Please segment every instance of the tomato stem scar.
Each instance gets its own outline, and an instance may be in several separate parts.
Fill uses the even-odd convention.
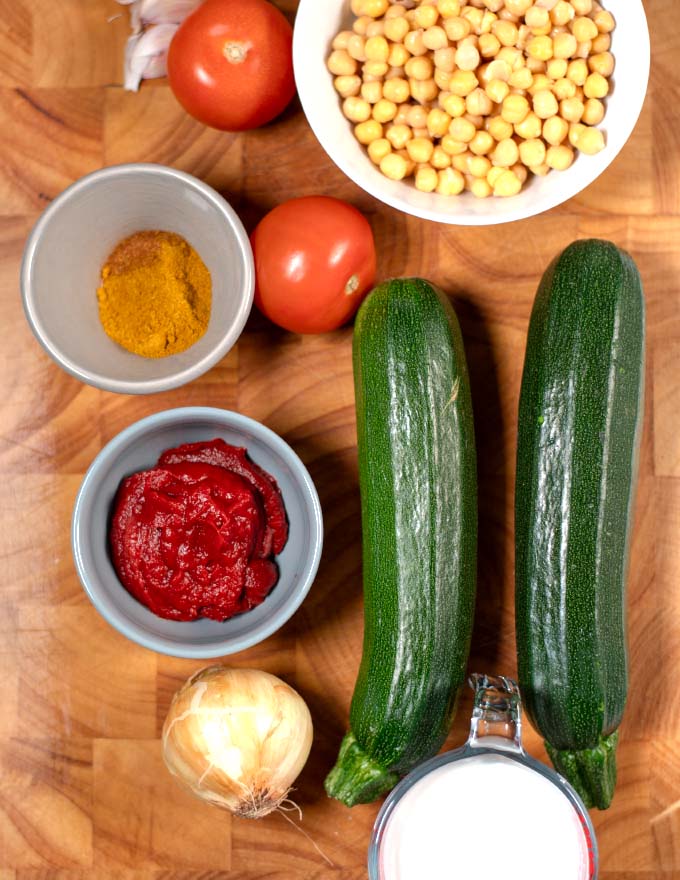
[[[240,64],[245,61],[252,44],[248,42],[228,41],[223,48],[223,54],[228,61],[233,64]]]

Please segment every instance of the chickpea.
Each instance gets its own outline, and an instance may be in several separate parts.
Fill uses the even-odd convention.
[[[593,0],[571,0],[571,4],[574,8],[576,14],[580,16],[589,16],[593,8]]]
[[[447,34],[443,27],[439,26],[433,26],[428,28],[423,35],[423,42],[428,49],[434,51],[448,47],[448,39]]]
[[[344,100],[342,107],[345,117],[351,121],[357,123],[367,121],[371,116],[372,111],[371,106],[364,98],[350,96]]]
[[[412,80],[408,81],[413,99],[422,104],[428,103],[436,100],[439,90],[434,79],[424,80],[426,81]]]
[[[356,96],[360,93],[362,83],[360,77],[355,75],[338,76],[334,80],[334,86],[339,94],[344,98]]]
[[[389,72],[389,65],[385,62],[380,62],[372,60],[367,60],[362,67],[362,74],[365,82],[373,80],[380,80]]]
[[[558,102],[554,95],[549,90],[542,90],[534,93],[533,98],[533,109],[537,116],[542,119],[546,119],[558,113]]]
[[[513,165],[510,170],[515,174],[520,181],[521,185],[525,183],[528,177],[528,170],[522,163],[518,163]]]
[[[526,59],[526,67],[532,74],[541,73],[545,74],[547,69],[547,63],[540,59],[530,57]]]
[[[410,158],[418,164],[424,164],[429,162],[432,156],[434,149],[434,145],[430,139],[424,137],[422,138],[415,138],[409,141],[406,145],[406,149]]]
[[[452,94],[448,94],[442,103],[442,109],[446,111],[453,119],[464,115],[466,111],[466,104],[465,99],[460,96]]]
[[[485,116],[490,114],[493,106],[493,102],[486,92],[480,88],[477,88],[466,97],[466,106],[467,112],[473,115]]]
[[[588,67],[586,61],[582,59],[577,59],[570,62],[567,71],[567,77],[578,86],[583,86],[588,76]]]
[[[591,71],[599,74],[606,78],[611,76],[614,70],[614,57],[609,51],[597,54],[591,55],[588,61],[588,65]]]
[[[503,59],[496,58],[486,66],[484,74],[484,81],[488,83],[493,79],[498,79],[505,82],[509,81],[513,72],[512,67]]]
[[[429,165],[423,165],[416,171],[415,181],[415,185],[418,190],[429,193],[434,192],[438,184],[438,174],[436,170]]]
[[[452,119],[446,112],[438,108],[434,108],[429,113],[427,117],[427,122],[426,126],[429,133],[432,138],[441,138],[446,135],[449,129]]]
[[[353,35],[353,31],[341,31],[334,39],[332,42],[332,49],[347,49],[348,41]]]
[[[575,16],[575,11],[572,5],[564,0],[560,0],[553,8],[550,13],[550,18],[554,26],[566,26]]]
[[[460,15],[461,4],[460,0],[437,0],[437,8],[442,18],[447,18],[456,17]]]
[[[426,29],[433,27],[436,23],[439,17],[439,12],[436,6],[432,5],[422,5],[414,10],[414,21],[418,27]]]
[[[493,190],[487,180],[476,178],[472,181],[470,188],[471,193],[478,198],[486,198],[492,195]]]
[[[507,197],[518,194],[521,190],[522,184],[518,177],[510,170],[505,170],[498,178],[493,186],[493,192],[494,196]]]
[[[457,195],[463,191],[465,187],[465,180],[462,174],[456,170],[449,167],[439,171],[436,192],[443,195]]]
[[[385,136],[391,144],[394,150],[399,150],[404,148],[413,135],[410,127],[404,124],[394,124],[389,127],[385,133]]]
[[[580,135],[578,139],[578,149],[585,154],[589,155],[593,155],[604,149],[605,145],[604,137],[602,131],[596,128],[590,127],[586,127]]]
[[[506,0],[505,7],[509,13],[519,17],[524,16],[533,3],[533,0]]]
[[[501,104],[508,95],[509,91],[509,85],[501,80],[493,79],[487,85],[485,91],[490,100],[495,103]]]
[[[536,5],[529,8],[524,17],[526,25],[535,32],[551,25],[550,15],[547,9]]]
[[[413,128],[420,128],[422,129],[427,127],[428,110],[420,105],[411,105],[409,108],[406,119],[406,124]]]
[[[608,34],[604,34],[600,33],[591,43],[591,51],[596,54],[609,51],[611,47],[611,36]]]
[[[390,50],[390,54],[388,58],[388,64],[392,67],[403,67],[409,59],[411,55],[404,45],[398,44],[393,44]]]
[[[413,31],[409,31],[404,40],[404,46],[412,56],[418,56],[425,55],[428,51],[423,40],[423,30],[415,30]]]
[[[424,81],[432,78],[434,72],[434,68],[431,60],[427,57],[412,57],[406,64],[404,69],[407,76],[412,79],[420,81]]]
[[[458,141],[468,143],[474,138],[476,132],[476,128],[474,124],[463,117],[459,117],[452,120],[449,127],[449,133]]]
[[[573,150],[565,145],[550,146],[546,153],[546,163],[548,167],[557,170],[565,170],[570,167],[574,160],[574,154]]]
[[[596,24],[591,18],[585,17],[576,17],[572,23],[571,27],[572,33],[578,43],[585,43],[594,39],[598,34],[598,28]]]
[[[479,66],[480,62],[480,52],[473,46],[468,44],[466,45],[461,45],[456,52],[455,57],[456,66],[462,71],[474,72]]]
[[[479,53],[484,58],[492,58],[496,56],[500,50],[501,45],[497,38],[492,34],[482,34],[479,39]]]
[[[590,98],[586,100],[582,117],[582,121],[588,125],[597,125],[602,122],[605,114],[605,109],[604,104],[598,99],[594,98]]]
[[[451,162],[453,168],[454,168],[463,174],[468,174],[468,164],[472,154],[468,151],[465,152],[452,157]]]
[[[491,155],[491,159],[495,166],[505,167],[509,167],[515,164],[519,158],[519,149],[517,144],[511,137],[500,141]]]
[[[362,62],[366,61],[366,51],[365,53],[366,40],[364,36],[356,34],[349,39],[347,50],[348,54],[356,61]]]
[[[436,146],[433,152],[430,162],[431,166],[439,170],[445,169],[451,166],[451,156],[440,146]]]
[[[512,72],[508,81],[510,87],[527,90],[533,86],[534,79],[534,75],[528,67],[524,67]]]
[[[501,115],[504,120],[511,124],[520,123],[526,116],[529,112],[530,108],[529,103],[526,98],[520,95],[509,95],[503,101],[501,109]]]
[[[358,66],[356,62],[345,49],[341,49],[332,51],[329,57],[327,63],[328,70],[336,76],[354,76],[357,72]]]
[[[568,68],[568,61],[565,59],[555,57],[547,63],[545,72],[548,77],[554,80],[558,80],[566,77]]]
[[[355,126],[354,132],[358,141],[364,145],[368,145],[374,141],[383,138],[383,126],[374,119],[370,119]]]
[[[389,7],[389,4],[388,0],[363,0],[361,11],[363,15],[376,19],[382,17],[387,11]]]
[[[469,21],[461,17],[453,17],[445,20],[443,25],[448,39],[452,42],[457,42],[470,34],[472,29]]]
[[[472,153],[476,155],[487,155],[494,149],[495,143],[494,139],[488,131],[478,130],[473,138],[469,143],[469,148]]]
[[[527,44],[526,50],[529,57],[537,59],[542,61],[546,61],[553,57],[553,42],[552,38],[546,35],[533,37]]]
[[[408,33],[410,29],[409,24],[404,16],[387,19],[385,22],[385,27],[384,31],[386,38],[395,43],[401,43]],[[391,7],[394,9],[399,7]]]
[[[374,21],[367,25],[365,37],[369,38],[379,36],[384,36],[384,21]]]
[[[567,121],[561,117],[556,115],[545,120],[543,124],[542,134],[545,141],[552,146],[559,146],[567,136],[569,129],[569,125]]]
[[[519,34],[517,26],[512,22],[499,19],[492,25],[491,32],[498,40],[502,46],[513,47],[517,44]]]
[[[377,165],[380,165],[382,159],[392,151],[391,145],[387,139],[383,138],[374,141],[368,145],[368,154],[372,162]]]
[[[524,119],[519,123],[514,125],[514,132],[523,139],[533,139],[541,137],[543,123],[541,119],[531,110]]]
[[[585,97],[590,98],[595,98],[599,99],[605,97],[609,91],[609,84],[606,78],[599,73],[590,73],[583,86]]]
[[[386,81],[383,86],[383,97],[390,101],[394,102],[398,104],[402,103],[408,99],[410,95],[410,88],[408,83],[405,79],[397,77]]]
[[[451,73],[439,69],[435,67],[433,79],[439,90],[448,92],[449,88]]]
[[[436,69],[451,73],[455,70],[455,49],[448,47],[435,50],[434,55],[434,63]]]
[[[545,143],[539,138],[535,138],[522,141],[519,145],[519,156],[522,163],[528,167],[541,164],[545,161],[546,151]]]
[[[449,84],[450,91],[455,95],[466,97],[479,85],[479,81],[472,71],[456,70],[451,77]]]
[[[559,101],[576,97],[576,90],[577,88],[573,82],[566,78],[562,79],[558,79],[554,84],[552,88],[553,93],[558,100]]]
[[[593,18],[593,20],[600,34],[608,34],[615,29],[615,19],[611,13],[603,9],[602,9],[597,12]]]
[[[382,173],[390,179],[397,181],[402,180],[407,176],[408,166],[406,159],[395,153],[389,153],[381,160],[379,166]]]
[[[468,144],[457,141],[450,134],[446,134],[441,140],[441,147],[451,157],[465,153],[468,151]]]
[[[577,148],[578,146],[578,142],[583,132],[587,127],[581,123],[572,123],[569,127],[568,137],[569,141],[572,147]]]
[[[578,47],[578,43],[574,35],[569,33],[558,33],[553,39],[553,54],[556,59],[569,59],[574,57]]]
[[[467,163],[469,172],[472,176],[485,179],[492,166],[492,164],[490,160],[484,156],[476,156],[469,157]]]
[[[395,119],[397,112],[397,104],[382,97],[373,107],[372,115],[375,120],[381,123],[385,123],[393,121]]]
[[[514,133],[513,125],[506,121],[501,116],[487,117],[486,131],[498,142],[511,137]]]

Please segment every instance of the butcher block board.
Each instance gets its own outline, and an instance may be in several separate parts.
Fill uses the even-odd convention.
[[[322,784],[345,730],[362,641],[360,526],[350,328],[323,336],[300,337],[277,330],[254,313],[237,347],[205,377],[175,392],[136,398],[104,393],[83,385],[60,370],[34,341],[22,312],[17,279],[25,236],[43,208],[70,183],[101,166],[138,161],[161,162],[197,175],[228,197],[250,229],[267,210],[292,196],[325,193],[349,200],[365,212],[377,236],[379,277],[422,274],[449,293],[461,321],[470,364],[479,454],[480,522],[479,591],[471,670],[514,674],[512,507],[517,403],[528,318],[539,277],[554,255],[577,237],[606,237],[631,252],[640,267],[647,297],[649,336],[645,425],[629,587],[630,695],[619,750],[619,784],[612,809],[595,815],[604,880],[668,880],[680,878],[680,116],[680,27],[675,0],[646,0],[652,35],[652,76],[648,99],[635,133],[615,164],[581,196],[541,217],[491,229],[448,228],[399,214],[365,195],[335,168],[316,141],[297,103],[273,126],[237,136],[210,131],[185,116],[165,83],[145,85],[137,95],[123,91],[121,57],[129,23],[114,0],[0,0],[0,461],[2,488],[0,499],[0,880],[294,880],[300,878],[365,879],[366,849],[378,804],[349,809],[326,798]],[[280,813],[258,821],[234,819],[183,794],[161,764],[159,734],[172,694],[201,663],[156,655],[127,641],[99,617],[78,583],[69,548],[70,515],[81,477],[102,446],[130,423],[159,410],[188,404],[231,408],[265,423],[289,442],[308,466],[321,497],[327,535],[319,575],[303,607],[279,633],[229,661],[274,672],[298,688],[311,708],[316,730],[312,753],[293,794],[303,813],[301,826],[331,863]],[[465,741],[470,695],[462,704],[448,745]],[[545,761],[540,738],[527,727],[528,748]],[[500,828],[488,835],[509,856]],[[292,21],[296,2],[280,3]]]

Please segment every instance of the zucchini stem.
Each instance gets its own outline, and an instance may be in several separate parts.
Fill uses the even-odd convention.
[[[350,729],[343,739],[337,761],[325,780],[325,788],[328,795],[351,807],[360,803],[370,803],[389,791],[396,785],[400,778],[397,773],[387,770],[366,754],[356,740],[354,735]]]
[[[616,751],[619,735],[618,730],[608,736],[601,737],[597,745],[593,748],[581,750],[557,750],[546,741],[546,749],[555,768],[576,790],[587,807],[605,810],[610,806],[614,793],[617,775],[616,762]]]

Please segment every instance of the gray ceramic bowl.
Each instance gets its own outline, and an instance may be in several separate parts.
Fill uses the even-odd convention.
[[[263,640],[283,625],[302,603],[315,577],[322,549],[323,525],[319,499],[310,475],[296,454],[283,439],[261,424],[240,414],[213,408],[192,407],[164,411],[136,422],[119,434],[99,453],[86,474],[76,499],[72,523],[72,549],[79,577],[91,601],[106,620],[126,637],[147,648],[174,656],[193,658],[213,658],[241,651]],[[112,564],[108,547],[108,525],[114,497],[122,479],[134,472],[152,467],[164,450],[185,443],[213,439],[219,436],[228,443],[246,447],[252,459],[276,479],[282,492],[290,526],[289,539],[282,553],[276,559],[280,572],[279,581],[262,605],[222,623],[205,619],[191,622],[178,622],[161,619],[132,597],[121,584]]]
[[[181,386],[204,373],[226,355],[240,335],[252,307],[254,287],[253,257],[248,237],[236,213],[216,191],[188,174],[157,164],[130,164],[106,168],[82,178],[57,197],[41,216],[27,240],[21,273],[21,286],[25,312],[33,332],[48,354],[65,370],[82,381],[108,391],[134,394],[153,393]],[[205,335],[184,353],[160,359],[147,359],[125,351],[106,335],[99,320],[96,293],[103,263],[120,239],[142,229],[160,229],[179,233],[195,248],[211,272],[213,288],[211,321]]]

